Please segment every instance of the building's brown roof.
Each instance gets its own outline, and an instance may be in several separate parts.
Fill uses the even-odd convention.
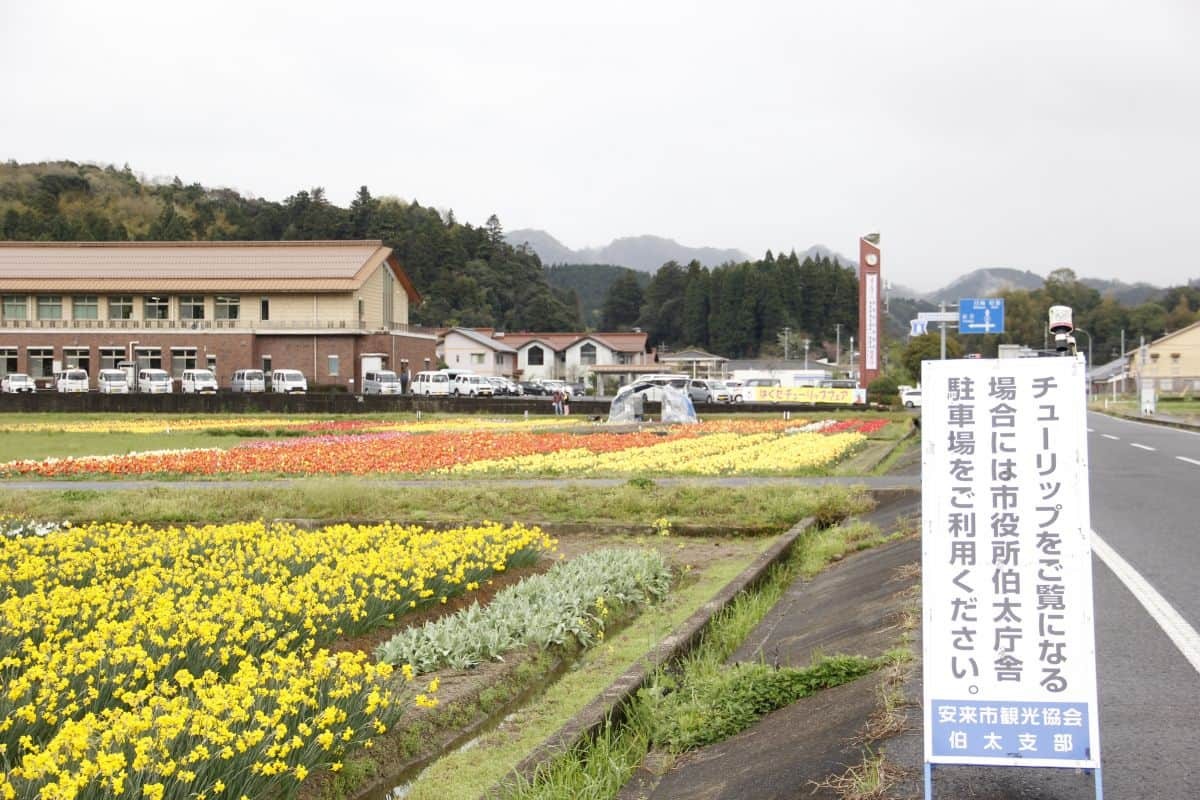
[[[559,352],[563,351],[582,339],[593,339],[618,352],[644,352],[646,347],[647,334],[626,332],[566,333],[547,333],[522,332],[518,333],[505,333],[502,340],[509,345],[518,349],[533,341],[538,341]]]
[[[133,292],[164,291],[333,292],[357,290],[385,259],[414,302],[420,298],[388,248],[376,241],[250,242],[0,242],[0,286],[4,291]]]

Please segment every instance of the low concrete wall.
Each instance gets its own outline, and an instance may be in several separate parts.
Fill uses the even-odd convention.
[[[237,393],[148,395],[144,394],[104,395],[95,392],[71,394],[40,392],[36,394],[0,394],[0,412],[60,412],[93,413],[113,412],[151,414],[160,413],[198,414],[213,413],[234,413],[348,414],[422,411],[428,413],[476,414],[553,414],[552,400],[548,397],[472,398],[393,396],[359,396],[337,392],[296,395]],[[781,413],[789,410],[795,413],[810,414],[823,411],[864,409],[854,406],[745,403],[741,404],[696,404],[696,411],[700,417],[734,413]],[[611,400],[578,398],[570,402],[570,415],[584,418],[608,415]],[[644,410],[648,418],[656,418],[661,411],[658,403],[647,403]]]

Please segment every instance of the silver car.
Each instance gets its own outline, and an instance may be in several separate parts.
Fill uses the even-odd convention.
[[[708,379],[694,379],[688,382],[687,392],[693,402],[714,403],[728,403],[732,401],[732,393],[723,381]]]

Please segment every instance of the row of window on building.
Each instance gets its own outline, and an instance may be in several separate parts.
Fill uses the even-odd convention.
[[[35,379],[53,377],[55,370],[55,361],[59,361],[59,369],[84,369],[91,375],[97,374],[93,369],[114,369],[129,358],[129,352],[124,346],[98,347],[99,364],[92,363],[92,349],[84,346],[64,346],[57,356],[53,346],[32,346],[24,348],[26,357],[26,369],[20,369],[20,347],[4,346],[0,348],[0,377],[14,372],[26,372]],[[216,369],[216,355],[206,354],[203,364],[199,360],[198,348],[194,347],[134,347],[134,359],[140,368],[168,369],[174,377],[179,377],[185,369],[193,369],[201,366]]]
[[[126,320],[135,319],[135,310],[140,303],[142,319],[153,320],[177,319],[186,320],[206,320],[206,297],[202,295],[179,295],[177,316],[172,316],[172,295],[148,295],[137,297],[133,295],[70,295],[69,313],[65,311],[64,295],[36,295],[31,298],[27,295],[3,295],[0,299],[0,318],[7,320],[64,320]],[[238,295],[215,295],[212,306],[213,320],[238,320],[242,313],[242,298]],[[270,320],[270,302],[268,298],[260,298],[260,320]],[[105,308],[102,316],[101,299]]]

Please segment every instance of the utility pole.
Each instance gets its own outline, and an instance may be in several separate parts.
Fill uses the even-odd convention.
[[[809,366],[808,360],[808,356],[810,344],[810,340],[805,338],[804,342],[805,354],[804,367],[806,371]]]
[[[786,362],[789,358],[790,327],[786,326],[783,329],[783,336],[785,353],[784,357]]]
[[[836,334],[837,338],[836,340],[835,363],[837,368],[840,368],[840,329],[842,325],[841,323],[835,323]]]
[[[946,360],[946,323],[944,322],[939,323],[940,329],[940,360]],[[944,313],[946,309],[946,304],[943,300],[940,304],[940,311]]]

